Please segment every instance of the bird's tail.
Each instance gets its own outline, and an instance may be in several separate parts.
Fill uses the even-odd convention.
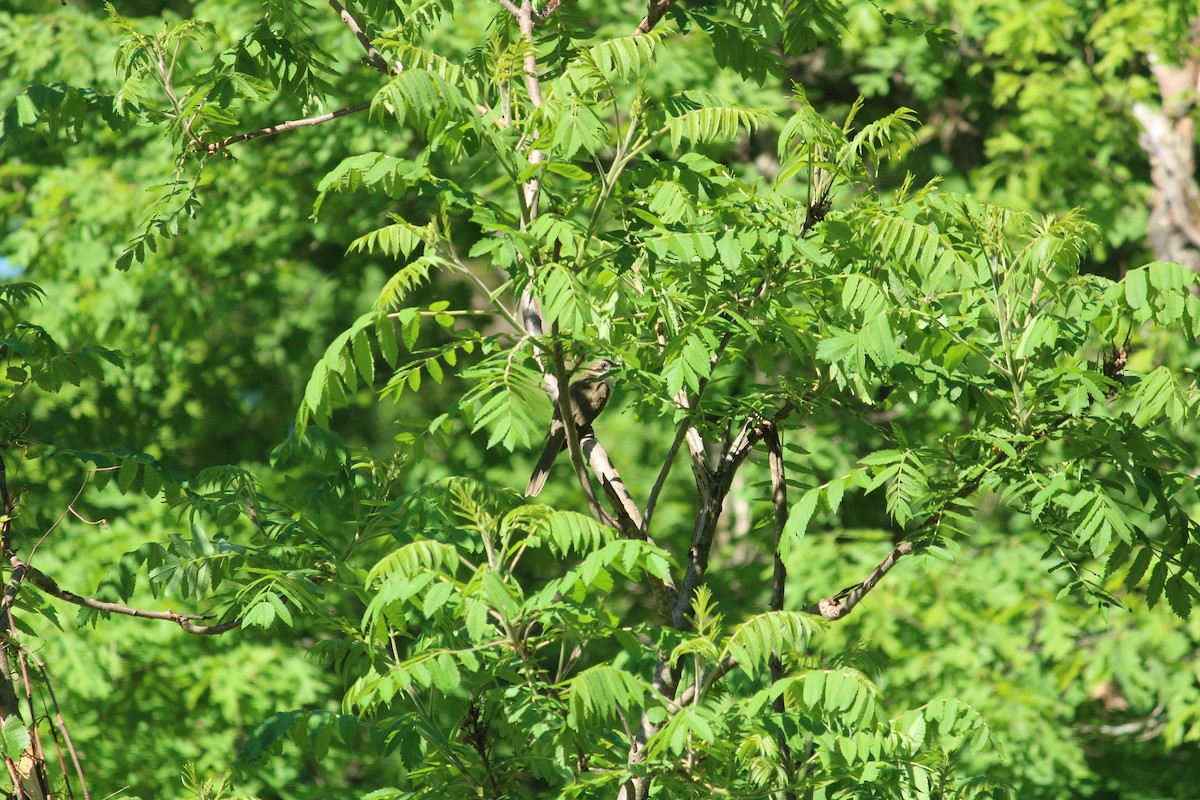
[[[565,444],[565,432],[560,435],[553,434],[549,437],[534,469],[525,491],[526,497],[535,497],[541,492],[547,481],[551,468]]]

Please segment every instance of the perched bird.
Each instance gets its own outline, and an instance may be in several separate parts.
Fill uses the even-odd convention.
[[[568,393],[575,426],[580,436],[590,433],[592,423],[604,408],[609,399],[612,387],[610,372],[615,364],[606,358],[594,362],[579,373],[579,377],[570,384]],[[556,404],[553,418],[547,436],[545,445],[526,488],[525,495],[531,497],[538,495],[544,486],[552,467],[560,452],[567,447],[566,428]]]

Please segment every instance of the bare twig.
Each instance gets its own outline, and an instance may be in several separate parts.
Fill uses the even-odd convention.
[[[369,110],[371,104],[365,103],[308,118],[284,122],[254,131],[234,135],[218,142],[197,144],[199,148],[211,155],[234,144],[265,136],[273,135],[302,127],[320,124],[336,118]]]
[[[681,424],[647,501],[643,530],[648,532],[656,505],[682,441],[687,440],[692,457],[692,466],[698,490],[704,495],[711,482],[712,474],[707,462],[706,445],[703,438],[690,419],[685,419]],[[675,399],[676,407],[689,412],[698,407],[711,378],[706,376],[700,379],[694,399],[689,399],[685,390],[681,388]],[[732,338],[732,332],[727,332],[710,357],[710,370],[716,366]],[[660,347],[666,348],[666,335],[660,323],[656,330]]]
[[[905,541],[896,546],[890,554],[862,581],[814,604],[804,607],[804,612],[821,616],[829,620],[838,620],[849,614],[853,609],[878,583],[895,565],[900,558],[913,552],[917,546],[911,541]]]
[[[32,683],[30,679],[25,648],[18,644],[16,653],[30,718],[35,722],[28,727],[31,735],[30,747],[32,758],[32,770],[37,776],[37,780],[43,783],[47,783],[45,754],[41,736],[40,725],[36,723],[38,716],[34,703],[34,695]],[[7,609],[9,628],[11,632],[14,628],[11,613],[11,609]],[[15,635],[10,634],[15,642]]]
[[[85,777],[79,758],[70,736],[57,699],[49,673],[44,663],[36,657],[22,645],[22,649],[28,658],[40,672],[54,709],[56,721],[55,729],[61,733],[75,769],[76,774],[79,780],[84,800],[91,800]],[[62,760],[60,750],[60,761]]]
[[[218,142],[206,143],[196,138],[195,149],[212,155],[234,144],[295,129],[324,123],[340,117],[365,111],[371,107],[369,102],[310,117],[281,123],[265,127],[257,130],[230,136]],[[387,75],[396,75],[403,71],[403,66],[400,62],[390,65],[380,51],[371,43],[370,39],[347,9],[337,0],[327,0],[328,5],[336,12],[356,37],[366,52],[367,61],[375,68]]]
[[[327,0],[327,2],[354,34],[366,52],[368,61],[377,69],[386,74],[398,74],[403,70],[403,66],[398,62],[394,65],[389,65],[381,53],[375,48],[370,39],[352,16],[338,0]]]
[[[648,534],[651,519],[656,508],[659,496],[664,486],[674,460],[682,442],[689,431],[693,429],[691,421],[685,419],[680,426],[669,450],[666,458],[646,503],[646,510],[642,525],[642,532]]]
[[[13,578],[10,582],[10,590],[15,594],[15,587],[11,587],[13,581],[20,582],[17,578],[18,573],[41,591],[70,603],[108,613],[114,613],[141,618],[161,620],[174,622],[187,632],[198,635],[215,635],[235,629],[241,625],[241,619],[215,625],[196,625],[194,621],[214,618],[215,614],[188,614],[170,611],[158,611],[134,608],[120,604],[77,595],[62,588],[51,578],[35,568],[27,565],[14,556],[11,560],[14,567]]]
[[[91,473],[85,473],[84,478],[75,496],[62,513],[46,530],[29,551],[27,560],[32,561],[38,550],[50,535],[62,522],[68,514],[72,514],[87,524],[93,525],[106,523],[103,519],[96,522],[84,519],[79,513],[75,507],[89,484]]]

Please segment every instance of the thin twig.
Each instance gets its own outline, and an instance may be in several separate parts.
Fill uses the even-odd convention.
[[[692,427],[690,420],[685,419],[678,430],[659,474],[653,486],[646,504],[646,510],[641,528],[644,534],[648,534],[650,523],[658,501],[659,496],[664,486],[677,452],[687,433]]]
[[[46,761],[38,717],[34,703],[33,687],[29,675],[28,665],[25,648],[17,641],[11,609],[6,609],[11,639],[18,645],[16,653],[22,681],[26,694],[26,699],[32,723],[29,728],[31,734],[32,762],[31,772],[37,775],[38,779],[43,783],[47,782],[46,769]]]
[[[463,261],[450,243],[446,243],[443,249],[450,263],[469,280],[481,290],[488,301],[496,310],[513,328],[516,333],[528,333],[527,328],[516,317],[499,299],[505,285],[493,290]],[[536,334],[541,335],[540,327]]]
[[[394,65],[389,65],[386,59],[374,46],[370,39],[356,21],[338,0],[326,0],[332,9],[336,11],[342,20],[354,34],[366,52],[368,61],[377,69],[386,74],[398,74],[403,70],[403,66],[398,62]]]
[[[67,749],[71,757],[83,794],[84,800],[90,800],[90,796],[83,770],[76,750],[70,736],[57,699],[49,673],[44,663],[30,652],[22,645],[22,649],[41,674],[55,712],[56,722],[56,730],[62,734]]]
[[[711,471],[706,460],[706,444],[689,417],[682,422],[647,501],[642,531],[648,532],[658,500],[682,441],[687,440],[692,456],[692,466],[698,490],[703,495],[711,483]],[[699,380],[694,400],[690,400],[682,387],[675,398],[676,407],[690,412],[698,407],[711,378],[706,376]],[[732,331],[726,333],[710,358],[710,372],[716,366],[732,338]],[[660,323],[657,329],[657,336],[660,346],[665,349],[666,337]]]
[[[120,604],[77,595],[60,587],[53,579],[35,568],[25,564],[14,556],[11,560],[14,567],[13,580],[17,580],[18,572],[34,586],[46,593],[70,603],[108,613],[114,613],[141,618],[161,620],[174,622],[187,632],[199,635],[215,635],[235,629],[241,625],[241,619],[210,626],[196,625],[194,621],[214,618],[216,614],[188,614],[170,611],[158,611],[134,608]],[[9,588],[15,595],[15,586]]]
[[[703,496],[712,485],[712,472],[707,462],[706,444],[702,436],[689,419],[682,423],[647,502],[644,529],[648,531],[654,508],[678,450],[681,438],[686,438],[692,457],[692,466],[698,490]],[[727,330],[709,358],[709,375],[702,377],[699,381],[694,399],[689,399],[685,390],[681,388],[674,402],[678,408],[694,413],[699,407],[705,392],[711,381],[711,375],[732,341],[734,334],[733,330]],[[755,300],[762,299],[769,286],[769,279],[765,275],[754,295]],[[657,330],[657,337],[661,347],[666,348],[665,333],[660,325]]]
[[[84,478],[75,496],[62,513],[47,529],[33,546],[30,550],[27,560],[32,561],[38,550],[44,542],[49,536],[66,517],[69,514],[73,513],[83,521],[89,524],[95,524],[83,519],[75,510],[75,504],[78,503],[90,481],[91,472],[85,474]]]
[[[316,116],[277,124],[254,131],[234,135],[215,143],[198,144],[198,148],[211,155],[234,144],[265,136],[273,135],[302,127],[320,124],[340,117],[362,112],[370,109],[371,103],[364,103]]]
[[[878,583],[895,565],[900,558],[913,552],[917,546],[911,541],[905,541],[896,546],[890,554],[862,581],[832,596],[803,608],[804,612],[818,615],[829,620],[838,620],[849,614],[853,609]]]
[[[211,155],[234,144],[295,129],[324,123],[340,117],[361,112],[370,109],[371,103],[364,103],[312,117],[289,121],[270,126],[253,131],[234,135],[215,143],[207,143],[197,140],[195,144],[196,149]],[[367,61],[376,69],[387,75],[398,75],[404,70],[403,64],[398,61],[394,64],[389,65],[385,57],[373,44],[362,28],[345,7],[337,0],[327,0],[328,5],[336,12],[358,40],[366,52]]]

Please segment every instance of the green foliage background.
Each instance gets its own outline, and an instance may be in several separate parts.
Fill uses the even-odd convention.
[[[598,430],[636,496],[644,499],[676,432],[667,397],[698,386],[722,330],[711,300],[783,262],[802,237],[769,239],[769,218],[803,210],[814,180],[801,169],[767,189],[863,101],[850,135],[879,119],[895,124],[845,175],[828,220],[812,234],[810,307],[770,320],[814,327],[782,363],[777,342],[749,344],[713,375],[706,433],[745,413],[751,397],[799,397],[820,362],[826,381],[786,439],[793,497],[813,518],[791,533],[788,610],[860,581],[936,502],[957,465],[928,468],[934,487],[857,493],[871,481],[902,487],[902,466],[879,451],[934,446],[949,435],[976,466],[1026,441],[1000,436],[1004,416],[968,358],[920,395],[917,363],[898,362],[885,337],[853,339],[880,313],[913,342],[925,328],[881,300],[901,279],[829,282],[838,269],[885,251],[899,264],[943,258],[898,232],[904,220],[935,226],[965,252],[979,244],[960,215],[991,201],[1033,215],[1012,224],[1036,240],[1040,214],[1060,215],[1052,236],[1096,283],[1062,279],[1055,319],[1077,318],[1095,295],[1109,347],[1131,334],[1130,391],[1115,402],[1168,477],[1165,523],[1121,483],[1129,432],[1095,426],[1040,458],[1073,464],[1085,448],[1099,467],[1043,477],[1067,501],[1034,522],[991,485],[930,554],[902,561],[850,616],[794,642],[793,667],[863,677],[854,701],[908,734],[943,723],[945,738],[907,756],[963,796],[1007,785],[1017,797],[1189,798],[1200,730],[1194,599],[1196,495],[1180,478],[1196,474],[1194,305],[1181,276],[1160,266],[1110,290],[1106,284],[1154,260],[1145,240],[1148,169],[1129,104],[1160,101],[1147,69],[1149,54],[1185,53],[1191,9],[1171,1],[812,3],[811,25],[771,27],[770,4],[684,4],[653,33],[657,56],[628,37],[645,11],[636,3],[564,2],[542,31],[538,55],[545,74],[558,74],[580,48],[609,41],[614,90],[545,112],[558,168],[541,175],[556,212],[522,228],[514,180],[446,99],[461,67],[521,86],[520,38],[497,4],[353,4],[380,48],[414,64],[441,98],[419,106],[419,91],[359,63],[365,51],[327,4],[211,0],[196,3],[8,4],[0,13],[0,221],[0,252],[14,278],[38,283],[46,299],[16,308],[10,327],[33,321],[71,353],[96,344],[122,355],[89,353],[82,380],[30,382],[5,405],[5,462],[22,494],[16,536],[22,554],[54,523],[36,565],[72,591],[146,607],[215,611],[246,623],[223,637],[192,637],[166,623],[84,613],[23,588],[24,642],[48,667],[95,796],[207,796],[201,781],[231,773],[240,794],[309,799],[452,786],[473,771],[431,766],[388,693],[416,692],[468,757],[466,720],[481,696],[514,791],[549,794],[562,774],[520,763],[524,735],[541,730],[550,750],[599,741],[623,764],[615,712],[639,712],[652,651],[634,641],[654,622],[646,573],[662,568],[655,554],[614,555],[573,594],[567,570],[590,554],[590,525],[568,515],[522,518],[516,498],[492,487],[522,486],[549,414],[528,345],[511,370],[496,367],[509,328],[480,295],[533,255],[579,243],[570,202],[608,162],[610,113],[696,91],[666,116],[722,107],[724,116],[674,125],[612,189],[638,217],[605,216],[603,246],[623,258],[622,229],[668,272],[699,245],[684,234],[733,230],[704,279],[644,301],[607,294],[617,272],[548,271],[536,286],[579,355],[607,347],[629,367]],[[620,651],[611,664],[587,648],[560,709],[520,696],[510,718],[479,674],[521,674],[521,659],[498,659],[456,688],[398,673],[386,650],[397,631],[413,636],[404,660],[483,632],[472,611],[401,595],[424,569],[467,598],[476,584],[447,560],[386,561],[420,530],[450,531],[458,556],[478,562],[491,513],[518,513],[508,535],[538,539],[490,591],[536,594],[552,579],[567,601],[539,608],[538,624],[586,630],[591,648]],[[727,620],[667,647],[722,647],[770,595],[772,511],[765,457],[756,454],[736,480],[712,553],[711,606]],[[1083,329],[1062,328],[1021,346],[1046,385],[1078,380],[1077,406],[1029,416],[1027,435],[1103,399],[1106,386],[1085,387],[1107,354]],[[181,108],[137,68],[129,34],[180,36],[176,74],[209,89]],[[180,158],[192,135],[209,140],[368,101],[376,110],[228,147],[230,157]],[[655,517],[657,543],[682,559],[696,511],[690,475],[677,464]],[[760,683],[734,673],[730,689],[661,752],[665,762],[687,757],[682,743],[722,717],[732,726]],[[665,796],[702,796],[724,766],[755,778],[776,762],[714,751]],[[1148,536],[1165,566],[1173,513],[1184,532],[1169,584],[1117,545],[1125,530]],[[1080,512],[1109,498],[1123,510],[1076,550],[1065,548]],[[562,458],[543,499],[552,506],[587,512]],[[826,764],[830,796],[870,782],[858,760]],[[830,700],[823,755],[863,734]],[[644,323],[666,299],[679,303],[665,356]],[[930,796],[899,771],[876,776],[878,793]],[[392,359],[373,312],[393,308],[402,344]],[[993,331],[947,303],[936,308],[983,338]],[[529,106],[495,136],[514,153]],[[996,438],[967,443],[968,426],[984,417]],[[937,697],[968,704],[977,717],[928,705]],[[765,665],[772,633],[745,652]],[[1147,389],[1157,367],[1178,383]],[[552,737],[560,710],[574,739]],[[178,786],[186,761],[200,777]]]

